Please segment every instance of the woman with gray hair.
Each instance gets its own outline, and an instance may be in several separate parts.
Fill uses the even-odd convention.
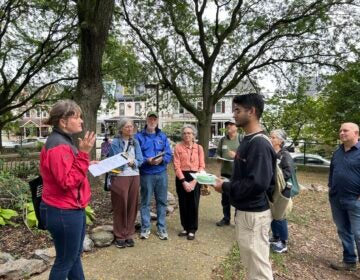
[[[133,132],[134,126],[132,120],[125,118],[120,120],[119,125],[119,135],[112,140],[109,156],[112,156],[121,153],[129,159],[128,163],[111,171],[110,176],[110,184],[111,198],[113,213],[113,231],[115,238],[115,246],[119,248],[132,247],[134,246],[133,236],[135,233],[135,222],[137,213],[140,181],[139,167],[143,161],[143,158],[140,146],[138,142],[133,136]]]
[[[274,149],[277,155],[277,159],[280,167],[282,170],[285,181],[288,181],[291,177],[294,170],[294,164],[290,154],[284,147],[287,136],[284,130],[280,129],[276,129],[270,132],[270,138]],[[273,220],[271,224],[272,233],[272,237],[270,240],[272,252],[273,251],[276,253],[282,253],[288,250],[287,246],[288,234],[288,224],[286,218],[281,220]],[[287,184],[287,186],[283,194],[283,195],[290,198],[291,185]]]
[[[174,166],[176,177],[176,189],[178,196],[179,202],[180,218],[183,229],[177,236],[187,236],[188,241],[195,239],[195,234],[198,228],[198,219],[200,195],[200,187],[196,180],[189,174],[205,170],[204,152],[201,145],[195,143],[197,132],[196,128],[190,124],[185,124],[182,129],[182,142],[176,144],[174,151]]]

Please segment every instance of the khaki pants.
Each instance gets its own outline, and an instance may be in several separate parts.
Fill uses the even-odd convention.
[[[238,243],[241,259],[248,273],[248,280],[271,280],[273,279],[271,266],[269,258],[270,251],[269,246],[269,231],[272,218],[270,209],[262,212],[248,212],[236,210],[235,223],[236,238]]]

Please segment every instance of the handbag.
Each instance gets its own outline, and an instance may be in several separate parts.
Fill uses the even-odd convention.
[[[34,179],[29,182],[30,191],[31,191],[32,200],[36,217],[38,221],[37,228],[40,229],[45,229],[45,227],[41,219],[40,212],[40,204],[42,200],[41,195],[42,197],[43,185],[43,181],[41,176],[38,176],[38,177]]]

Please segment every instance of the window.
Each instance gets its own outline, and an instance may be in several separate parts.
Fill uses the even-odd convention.
[[[202,101],[198,101],[196,104],[196,108],[199,110],[202,110]]]
[[[140,114],[141,108],[141,104],[139,103],[135,103],[135,114],[138,115]]]
[[[319,159],[310,157],[309,157],[307,158],[306,159],[306,163],[309,164],[319,165],[323,165],[323,161]]]
[[[123,103],[119,103],[119,115],[121,116],[125,115],[125,104]]]
[[[25,117],[30,117],[30,111],[28,111],[25,113]]]
[[[225,101],[221,101],[217,102],[217,103],[215,107],[215,113],[225,113]]]
[[[41,110],[42,109],[38,108],[36,110],[36,115],[39,119],[41,116]]]
[[[183,114],[185,110],[184,109],[180,104],[178,101],[176,104],[175,102],[175,112],[176,110],[179,114]]]

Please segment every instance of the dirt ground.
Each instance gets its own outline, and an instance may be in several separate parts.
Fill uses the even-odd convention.
[[[360,270],[356,272],[338,272],[329,268],[329,262],[337,260],[341,260],[342,252],[341,245],[336,232],[335,226],[332,220],[327,197],[327,192],[303,191],[294,199],[294,209],[289,219],[289,252],[280,256],[273,256],[274,279],[360,279]],[[46,233],[39,231],[31,231],[27,229],[19,218],[17,227],[6,226],[0,227],[0,247],[2,251],[8,252],[17,257],[30,257],[35,249],[48,247],[52,245],[50,239]],[[104,192],[101,185],[99,186],[93,189],[93,199],[91,205],[94,208],[97,218],[95,225],[111,222],[110,203],[109,194]],[[298,179],[301,184],[308,187],[312,184],[317,184],[323,186],[326,190],[327,178],[327,173],[302,172],[298,171]],[[219,262],[219,268],[214,270],[217,276],[216,279],[229,279],[221,277],[222,268]],[[173,185],[174,179],[173,169],[169,167],[169,182]],[[215,164],[213,163],[208,166],[208,170],[215,172]],[[243,279],[239,274],[231,279]],[[170,189],[174,189],[171,184]]]

